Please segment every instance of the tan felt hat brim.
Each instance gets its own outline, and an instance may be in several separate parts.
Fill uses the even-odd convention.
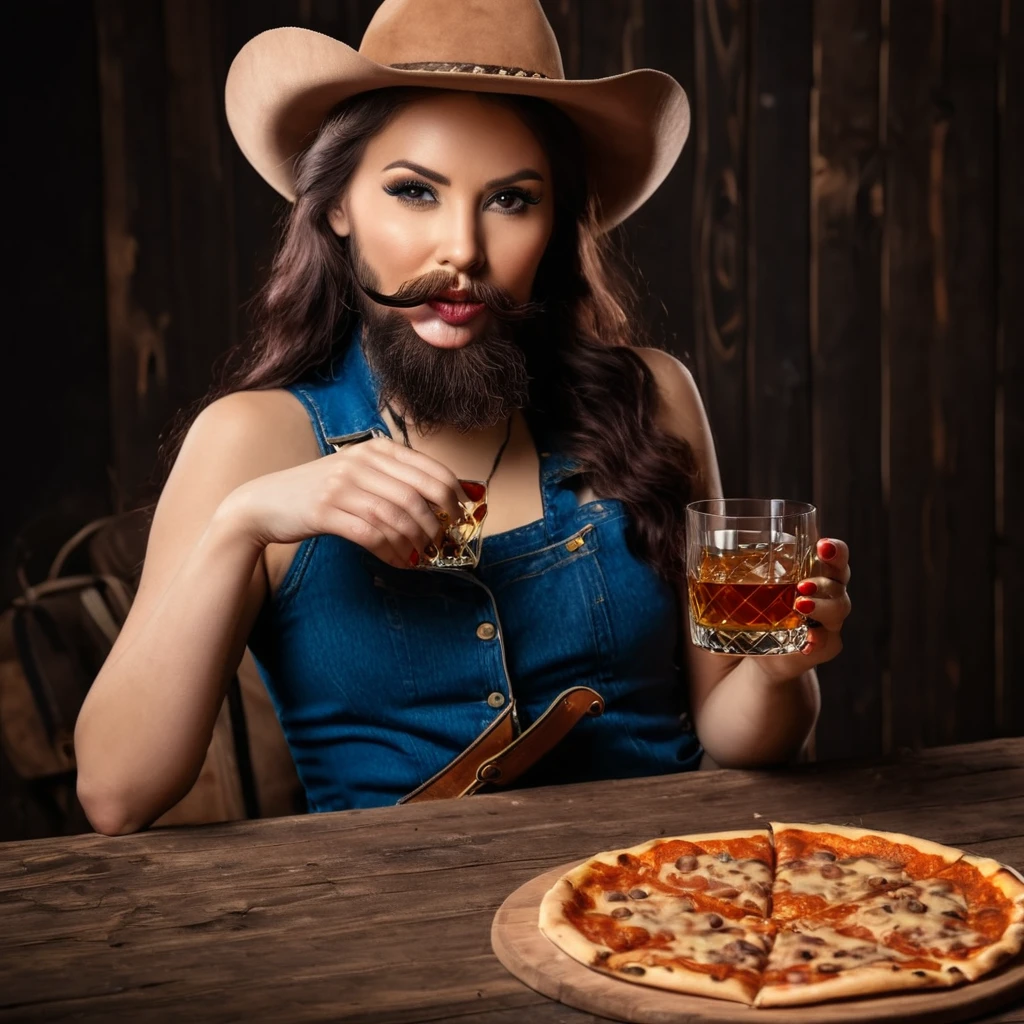
[[[683,88],[669,75],[647,68],[596,80],[567,80],[465,72],[414,71],[391,68],[364,57],[343,42],[309,29],[290,27],[269,30],[251,39],[239,52],[228,71],[225,92],[227,120],[240,149],[260,175],[280,194],[294,201],[293,167],[296,159],[313,140],[325,116],[339,102],[358,93],[391,86],[410,86],[534,96],[550,101],[570,116],[579,128],[585,145],[590,183],[601,200],[602,226],[607,229],[623,221],[646,201],[675,165],[689,132],[690,108]]]

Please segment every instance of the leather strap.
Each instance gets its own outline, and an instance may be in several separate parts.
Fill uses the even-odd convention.
[[[515,735],[515,699],[471,745],[438,773],[402,799],[398,803],[467,796],[488,784],[503,786],[510,784],[560,742],[584,715],[600,715],[604,709],[604,699],[595,691],[583,685],[568,689],[558,696],[530,727],[518,736]]]

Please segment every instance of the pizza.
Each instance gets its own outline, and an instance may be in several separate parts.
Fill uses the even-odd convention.
[[[765,828],[657,839],[632,848],[600,853],[563,875],[541,900],[540,930],[567,954],[595,970],[631,982],[765,1007],[782,1007],[910,989],[945,988],[973,981],[1015,956],[1024,945],[1024,879],[996,861],[915,837],[844,826],[772,822]]]

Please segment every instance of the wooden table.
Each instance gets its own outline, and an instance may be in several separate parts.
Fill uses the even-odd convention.
[[[1024,867],[1024,738],[934,749],[889,763],[825,764],[769,772],[721,771],[527,790],[435,803],[166,830],[113,839],[94,835],[0,844],[0,1021],[351,1021],[368,1022],[451,1021],[496,1024],[568,1024],[599,1019],[542,998],[507,973],[491,952],[488,929],[506,894],[552,866],[661,835],[741,827],[766,818],[850,823],[917,834]],[[1024,1022],[1024,1007],[983,1017],[988,1022]]]

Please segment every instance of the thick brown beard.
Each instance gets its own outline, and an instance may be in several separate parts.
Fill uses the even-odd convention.
[[[403,313],[375,304],[358,287],[353,290],[363,321],[362,342],[365,356],[376,379],[381,399],[401,407],[405,421],[415,424],[422,434],[450,426],[462,433],[491,427],[529,404],[529,380],[526,355],[518,341],[515,326],[491,318],[491,325],[476,339],[460,349],[440,349],[422,340]],[[352,248],[352,266],[358,281],[375,290],[377,277]]]

